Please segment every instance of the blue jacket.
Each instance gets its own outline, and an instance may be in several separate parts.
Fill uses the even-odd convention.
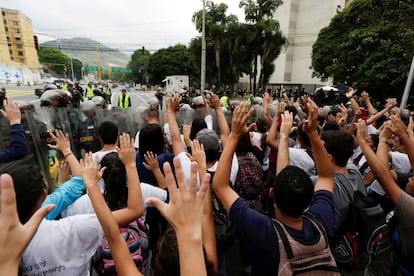
[[[28,146],[24,129],[22,125],[20,124],[15,124],[10,126],[10,147],[1,152],[0,153],[0,163],[4,163],[16,160],[18,160],[24,157],[28,152]]]

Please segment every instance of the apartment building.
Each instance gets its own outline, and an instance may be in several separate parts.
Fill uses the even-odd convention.
[[[33,29],[31,20],[20,11],[2,8],[1,9],[0,32],[0,83],[15,83],[19,82],[24,83],[28,82],[32,83],[40,81],[39,64],[37,52],[35,45]]]
[[[280,87],[282,86],[287,89],[304,88],[311,91],[321,84],[330,84],[328,83],[323,83],[318,79],[312,77],[311,60],[312,46],[316,40],[320,30],[329,25],[331,18],[352,1],[350,0],[284,0],[282,4],[275,13],[274,18],[279,21],[282,33],[287,37],[288,42],[288,46],[279,56],[275,61],[275,70],[270,79],[269,84]]]

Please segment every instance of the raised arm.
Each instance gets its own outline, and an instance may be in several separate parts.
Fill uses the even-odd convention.
[[[25,132],[23,127],[21,124],[21,114],[19,108],[16,103],[14,103],[12,99],[5,99],[3,102],[5,111],[0,110],[3,116],[9,121],[10,125],[10,135],[11,133],[10,142],[10,147],[1,152],[0,153],[0,163],[4,163],[20,159],[25,156],[28,152],[28,147]]]
[[[188,184],[184,175],[179,158],[175,157],[173,162],[175,168],[177,183],[176,182],[169,163],[164,163],[164,170],[167,184],[170,195],[170,202],[167,204],[156,198],[149,198],[145,203],[155,206],[166,219],[174,229],[176,234],[179,252],[180,272],[181,276],[199,275],[202,276],[207,275],[203,251],[202,234],[204,206],[204,202],[210,179],[209,174],[204,177],[199,191],[196,190],[197,183],[198,167],[196,162],[191,163],[191,175]]]
[[[119,226],[123,226],[126,225],[142,216],[144,213],[144,209],[143,200],[138,173],[136,165],[136,153],[133,139],[130,138],[129,134],[123,134],[119,136],[120,148],[117,148],[118,154],[120,159],[125,166],[127,176],[128,184],[128,191],[127,208],[121,209],[113,212],[115,218]]]
[[[211,185],[208,184],[204,201],[203,225],[202,229],[203,237],[203,243],[204,249],[206,253],[207,258],[213,265],[216,272],[218,271],[217,247],[216,243],[215,228],[214,220],[212,214],[212,210]],[[206,159],[203,144],[199,143],[199,141],[195,139],[192,145],[192,160],[198,163],[199,178],[203,180],[207,172]]]
[[[181,137],[180,131],[177,123],[176,112],[179,108],[180,100],[181,102],[181,97],[176,95],[177,96],[171,97],[170,96],[167,100],[167,106],[166,110],[167,116],[167,120],[169,127],[172,142],[173,152],[174,156],[176,156],[182,152],[186,152],[182,142]]]
[[[374,115],[367,119],[366,124],[368,125],[373,123],[383,116],[385,114],[391,111],[391,110],[397,103],[395,98],[390,98],[386,100],[386,103],[385,108],[378,112]]]
[[[94,161],[92,158],[92,153],[86,153],[84,161],[81,161],[83,169],[82,168],[82,173],[85,183],[88,188],[89,194],[91,201],[110,247],[112,256],[113,257],[118,275],[141,275],[131,257],[129,250],[123,237],[121,236],[117,222],[107,204],[99,188],[98,181],[102,176],[105,167],[98,171],[98,159],[97,155]]]
[[[282,122],[280,130],[280,138],[277,157],[276,170],[276,176],[281,171],[287,166],[290,164],[289,155],[289,136],[291,132],[292,128],[293,120],[292,113],[285,111],[282,115]]]
[[[71,173],[73,176],[77,176],[81,175],[81,167],[79,162],[73,152],[72,153],[69,137],[67,133],[65,134],[63,131],[56,129],[54,134],[51,131],[50,135],[52,139],[52,141],[56,143],[55,145],[51,144],[48,144],[49,147],[53,149],[58,150],[63,154],[64,158],[70,167]]]
[[[148,153],[144,153],[145,162],[143,164],[148,170],[152,171],[158,184],[158,187],[162,189],[166,188],[166,185],[164,176],[161,171],[159,165],[158,156],[150,151],[146,152]]]
[[[208,99],[208,103],[210,107],[214,109],[216,114],[216,119],[217,119],[220,131],[220,139],[223,146],[224,147],[227,142],[227,141],[230,131],[227,121],[221,107],[221,104],[218,96],[212,93]]]
[[[403,144],[409,158],[411,166],[411,168],[414,168],[414,143],[410,138],[407,131],[407,128],[404,123],[399,116],[394,115],[390,117],[392,123],[390,125],[391,130],[394,134],[398,136],[402,144]]]
[[[371,170],[377,178],[384,189],[390,198],[393,203],[396,204],[401,196],[401,190],[392,177],[389,168],[385,163],[380,160],[371,148],[366,142],[365,138],[366,132],[366,124],[363,120],[359,120],[357,124],[357,140],[361,148]],[[380,144],[377,149],[380,150],[385,145],[380,145],[385,142],[380,140]]]
[[[239,196],[229,185],[233,156],[234,154],[241,136],[248,131],[246,124],[253,111],[253,109],[248,110],[248,106],[247,102],[244,102],[234,110],[233,114],[231,131],[226,145],[224,148],[219,160],[218,166],[213,179],[213,189],[228,214],[232,204],[236,201]]]
[[[273,121],[269,130],[266,138],[266,142],[269,146],[275,150],[279,150],[278,149],[279,128],[279,119],[281,118],[281,114],[283,114],[284,110],[284,105],[280,103],[279,103],[278,107],[278,111],[273,119]]]
[[[318,126],[317,113],[318,115],[318,107],[310,98],[306,98],[306,104],[308,112],[308,119],[304,121],[303,126],[303,130],[305,131],[309,138],[314,156],[315,163],[316,169],[318,173],[318,178],[315,187],[315,191],[320,190],[327,190],[333,193],[334,185],[334,167],[319,135],[317,130]]]

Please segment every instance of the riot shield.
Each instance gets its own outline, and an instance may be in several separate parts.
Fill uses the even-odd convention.
[[[55,189],[57,182],[57,177],[60,161],[57,157],[57,151],[49,148],[47,144],[52,142],[50,135],[47,128],[47,125],[43,122],[37,117],[36,113],[31,110],[24,110],[24,113],[22,115],[22,124],[24,128],[30,151],[35,157],[36,162],[43,174],[47,182],[48,182],[49,192],[53,191]]]
[[[100,150],[103,146],[101,142],[100,138],[98,134],[98,119],[97,112],[95,112],[95,108],[91,110],[84,110],[81,115],[79,130],[78,137],[79,135],[79,147],[83,156],[85,152],[96,152]],[[98,112],[100,117],[103,118],[102,112]]]
[[[181,131],[182,129],[182,125],[191,125],[192,121],[193,121],[194,109],[188,104],[183,104],[180,108],[178,113],[177,120],[178,125],[180,129]]]
[[[136,109],[132,108],[126,108],[122,109],[117,107],[112,107],[112,110],[103,110],[99,117],[103,117],[103,121],[110,121],[114,122],[118,127],[118,133],[130,133],[131,137],[135,137],[135,135],[139,128],[140,121],[139,116]],[[102,121],[98,121],[98,127],[101,122]]]

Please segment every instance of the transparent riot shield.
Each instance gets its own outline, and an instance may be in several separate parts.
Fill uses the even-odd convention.
[[[181,131],[183,125],[191,125],[191,124],[193,120],[194,113],[194,109],[188,104],[183,104],[180,108],[178,112],[177,121],[178,125]]]
[[[111,110],[107,110],[102,112],[103,114],[98,117],[103,117],[103,121],[111,121],[115,123],[118,127],[118,133],[130,133],[131,137],[135,137],[136,131],[137,133],[139,127],[138,118],[139,117],[135,109],[131,108],[127,108],[123,109],[113,106]],[[98,125],[102,122],[98,121]]]
[[[97,113],[93,107],[91,110],[83,110],[83,112],[79,111],[81,114],[79,130],[78,135],[78,143],[83,156],[87,152],[95,152],[100,151],[103,145],[98,134],[98,120],[99,122],[98,116],[103,119],[103,114],[100,108]]]
[[[60,162],[57,156],[57,152],[54,150],[49,148],[47,144],[52,142],[50,135],[48,131],[46,123],[42,122],[32,110],[25,110],[22,116],[22,124],[24,128],[28,143],[30,152],[35,156],[36,162],[43,174],[45,178],[49,185],[50,192],[53,191],[57,183],[57,179],[58,169]]]

